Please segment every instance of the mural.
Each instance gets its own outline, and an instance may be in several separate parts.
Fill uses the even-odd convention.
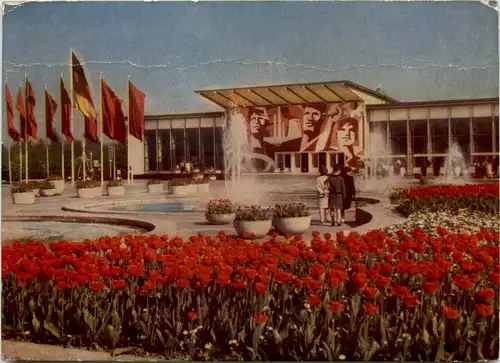
[[[356,170],[358,162],[363,156],[363,134],[364,104],[360,102],[326,104],[324,103],[298,106],[260,107],[240,108],[238,112],[242,113],[247,123],[246,127],[249,143],[254,153],[262,153],[274,159],[276,152],[336,152],[344,154],[345,164]]]

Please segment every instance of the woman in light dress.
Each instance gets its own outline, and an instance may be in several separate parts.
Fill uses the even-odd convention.
[[[328,214],[328,195],[329,191],[328,176],[328,171],[326,166],[320,166],[320,176],[316,178],[317,188],[318,201],[320,216],[320,224],[328,224],[327,218]]]

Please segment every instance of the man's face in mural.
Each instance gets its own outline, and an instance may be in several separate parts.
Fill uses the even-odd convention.
[[[339,146],[350,146],[354,143],[356,138],[355,125],[353,122],[347,122],[343,124],[342,124],[337,131],[337,137]]]
[[[307,105],[304,109],[303,114],[303,124],[304,132],[307,133],[315,132],[320,129],[319,128],[321,125],[322,115],[321,111],[312,107],[308,106]]]
[[[270,122],[269,118],[265,109],[256,109],[251,112],[250,118],[250,131],[253,136],[258,139],[264,137],[266,127]]]

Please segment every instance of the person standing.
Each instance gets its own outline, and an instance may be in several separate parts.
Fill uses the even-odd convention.
[[[328,185],[328,171],[326,166],[320,166],[320,176],[318,176],[316,180],[317,188],[318,202],[320,217],[320,224],[324,224],[328,223],[328,196],[329,192]]]
[[[352,175],[352,171],[350,167],[345,167],[341,175],[344,182],[346,193],[345,198],[344,196],[343,203],[341,213],[341,223],[345,222],[345,210],[350,209],[353,200],[354,200],[356,192],[355,187],[354,177]]]
[[[344,181],[340,174],[341,174],[342,167],[340,165],[336,165],[332,175],[328,178],[329,185],[329,189],[328,204],[332,220],[332,226],[341,226],[341,212],[344,199],[346,195],[346,190],[345,186]]]

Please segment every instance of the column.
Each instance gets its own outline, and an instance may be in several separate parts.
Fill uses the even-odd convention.
[[[492,149],[494,153],[500,152],[498,151],[496,147],[496,142],[498,135],[496,135],[495,122],[495,105],[493,104],[492,103],[491,107],[492,131]]]
[[[307,153],[308,159],[308,173],[311,173],[313,168],[312,162],[313,158],[312,157],[312,153],[310,152]]]
[[[473,108],[472,105],[469,109],[469,147],[471,158],[472,160],[472,155],[475,151],[473,137]]]
[[[448,118],[448,145],[447,150],[449,150],[453,141],[452,136],[452,131],[451,114],[451,107],[449,107],[447,108]]]
[[[330,171],[330,167],[331,163],[330,162],[331,154],[328,152],[326,152],[326,156],[325,161],[327,170]]]
[[[412,173],[409,175],[413,175],[413,162],[412,153],[413,155],[412,146],[412,138],[410,124],[409,113],[409,109],[407,109],[406,116],[407,137],[407,163],[406,167],[409,173]]]
[[[156,159],[156,170],[158,173],[159,169],[159,130],[159,122],[157,119],[156,124],[155,137]]]

